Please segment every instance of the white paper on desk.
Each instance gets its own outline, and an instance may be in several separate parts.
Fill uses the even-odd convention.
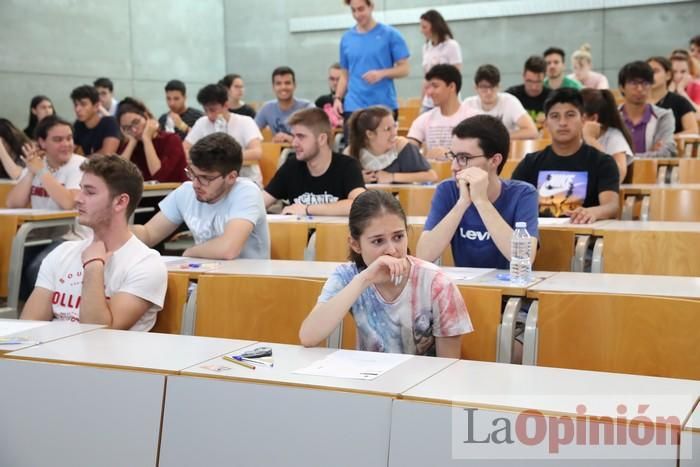
[[[465,270],[463,271],[458,268],[445,267],[447,268],[442,268],[445,273],[452,279],[458,281],[470,281],[482,275],[487,273],[484,271],[473,271]]]
[[[339,350],[318,361],[306,367],[293,372],[298,374],[353,379],[372,380],[413,357],[410,355],[359,351]]]
[[[267,218],[268,223],[271,222],[295,222],[299,220],[300,216],[293,215],[277,214],[269,214],[268,213]]]
[[[0,337],[2,337],[26,331],[43,326],[50,324],[47,322],[36,322],[32,321],[12,320],[8,320],[6,321],[0,321]]]
[[[562,225],[571,224],[571,218],[567,217],[559,218],[552,218],[549,217],[545,218],[538,218],[538,226],[545,226]]]

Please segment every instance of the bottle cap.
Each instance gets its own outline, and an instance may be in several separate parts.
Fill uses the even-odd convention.
[[[516,222],[515,227],[518,228],[525,228],[527,227],[527,223],[525,222]]]

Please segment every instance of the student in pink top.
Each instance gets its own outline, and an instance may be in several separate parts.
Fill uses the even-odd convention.
[[[408,239],[406,217],[397,199],[388,192],[369,190],[355,198],[349,214],[350,246],[350,262],[339,265],[326,282],[316,305],[302,324],[299,334],[301,343],[306,346],[316,346],[327,338],[350,311],[357,326],[357,350],[460,358],[462,335],[471,332],[473,328],[463,299],[455,284],[438,266],[408,255]]]
[[[599,89],[609,89],[609,83],[606,76],[598,72],[592,71],[592,61],[591,48],[589,44],[583,44],[579,49],[572,54],[572,66],[574,73],[569,75],[569,78],[575,79],[582,83],[584,88]]]

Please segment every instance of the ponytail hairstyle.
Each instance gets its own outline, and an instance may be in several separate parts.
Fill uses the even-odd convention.
[[[394,214],[398,216],[402,219],[406,229],[408,229],[406,216],[397,198],[391,194],[380,190],[367,190],[355,198],[351,206],[349,217],[349,229],[350,235],[357,243],[363,233],[372,219],[387,214]],[[360,271],[367,267],[361,255],[350,248],[349,259],[354,262]]]
[[[359,160],[360,151],[368,145],[367,131],[376,131],[382,119],[389,115],[393,115],[392,111],[386,107],[382,106],[373,106],[353,112],[348,124],[349,132],[349,138],[350,156]]]
[[[154,118],[153,114],[149,110],[142,101],[131,97],[127,97],[119,102],[117,112],[115,117],[118,123],[122,115],[126,113],[133,113],[141,116],[146,119],[150,119]]]
[[[622,132],[623,135],[630,147],[634,147],[631,136],[618,110],[614,95],[609,90],[605,89],[600,90],[587,88],[580,91],[583,99],[583,113],[589,116],[598,115],[598,121],[604,130],[611,128],[615,128]]]

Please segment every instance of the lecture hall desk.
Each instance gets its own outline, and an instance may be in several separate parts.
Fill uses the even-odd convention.
[[[680,459],[680,467],[700,467],[700,404],[699,404],[687,422],[681,435],[681,446],[692,446],[692,459]]]
[[[100,329],[35,346],[5,355],[0,361],[0,372],[3,382],[12,381],[10,385],[4,385],[0,408],[3,418],[0,441],[0,464],[16,467],[51,465],[156,466],[167,376],[177,374],[180,370],[249,345],[252,341],[243,341]],[[76,437],[81,440],[77,449]]]
[[[238,465],[337,466],[386,467],[389,454],[392,406],[401,393],[457,361],[453,359],[414,356],[374,380],[347,379],[294,374],[294,370],[305,367],[335,351],[327,348],[304,348],[300,346],[265,343],[273,348],[274,367],[252,370],[232,364],[219,357],[205,363],[209,367],[229,367],[224,371],[214,371],[197,365],[183,371],[180,376],[169,378],[167,392],[160,460],[160,467],[203,465],[225,465],[233,458]]]
[[[634,332],[632,328],[625,326],[633,335],[623,342],[623,336],[616,336],[618,349],[633,360],[640,357],[635,357],[635,347],[645,340],[640,336],[645,332],[651,332],[662,327],[664,331],[673,332],[673,326],[679,325],[666,316],[663,323],[653,321],[659,318],[644,310],[638,309],[638,297],[655,297],[690,301],[688,307],[693,307],[693,301],[700,313],[700,278],[694,277],[612,274],[594,274],[563,272],[554,275],[529,288],[527,293],[528,297],[534,300],[528,313],[524,336],[523,363],[537,365],[540,347],[538,343],[540,326],[539,319],[541,314],[546,313],[548,317],[548,331],[562,340],[566,340],[564,336],[570,334],[577,336],[588,331],[572,323],[565,317],[570,313],[574,321],[586,314],[586,310],[578,310],[571,307],[571,301],[578,297],[582,299],[594,295],[611,296],[608,305],[616,303],[614,310],[621,312],[617,321],[611,321],[616,325],[620,324],[620,320],[631,319],[643,326],[641,330]],[[600,302],[593,311],[596,316],[601,309],[604,316],[598,319],[611,319]],[[595,326],[595,332],[603,331],[604,324],[597,326],[592,317],[585,322],[585,326]],[[544,308],[539,299],[541,292],[549,295],[548,305],[551,309]],[[588,355],[581,349],[576,355],[577,359]],[[692,359],[696,357],[692,353],[677,357]],[[688,318],[674,313],[673,316],[682,319]],[[683,327],[682,332],[689,331]],[[587,365],[585,357],[582,362]],[[555,307],[564,306],[560,309]]]
[[[14,344],[0,344],[0,358],[6,353],[17,351],[40,344],[103,328],[103,325],[82,324],[65,321],[54,321],[50,322],[42,321],[35,321],[11,319],[0,319],[0,338],[17,338],[22,341]],[[29,330],[26,327],[27,323],[32,326]]]
[[[539,414],[536,418],[548,424],[557,421],[556,417],[577,415],[577,405],[584,404],[586,416],[606,416],[617,421],[619,403],[629,407],[629,418],[637,417],[639,404],[649,404],[646,414],[658,430],[657,416],[664,417],[676,416],[681,424],[692,410],[700,394],[700,382],[618,374],[460,360],[402,394],[400,399],[394,400],[389,467],[436,466],[491,466],[592,465],[609,467],[676,466],[678,459],[677,446],[668,442],[660,446],[642,447],[629,443],[624,447],[606,451],[604,447],[587,445],[582,446],[560,445],[559,454],[550,454],[548,440],[527,447],[515,433],[516,419],[524,410],[532,410]],[[493,422],[502,417],[510,421],[513,444],[463,444],[469,438],[468,427],[473,427],[473,440],[481,440],[505,424],[502,420],[494,427]],[[606,455],[620,455],[621,459],[595,459]],[[535,420],[531,418],[529,432],[533,435]],[[615,421],[615,428],[625,428],[625,424]],[[677,433],[681,426],[677,422],[673,427]],[[663,458],[656,460],[646,460],[655,455]],[[666,439],[670,439],[669,427]],[[622,456],[638,457],[630,459]]]
[[[17,297],[7,295],[14,284],[18,294],[19,286],[19,276],[27,237],[32,231],[40,228],[62,226],[71,226],[75,221],[77,211],[60,211],[25,209],[0,209],[0,296],[8,297],[8,305],[15,310]]]

